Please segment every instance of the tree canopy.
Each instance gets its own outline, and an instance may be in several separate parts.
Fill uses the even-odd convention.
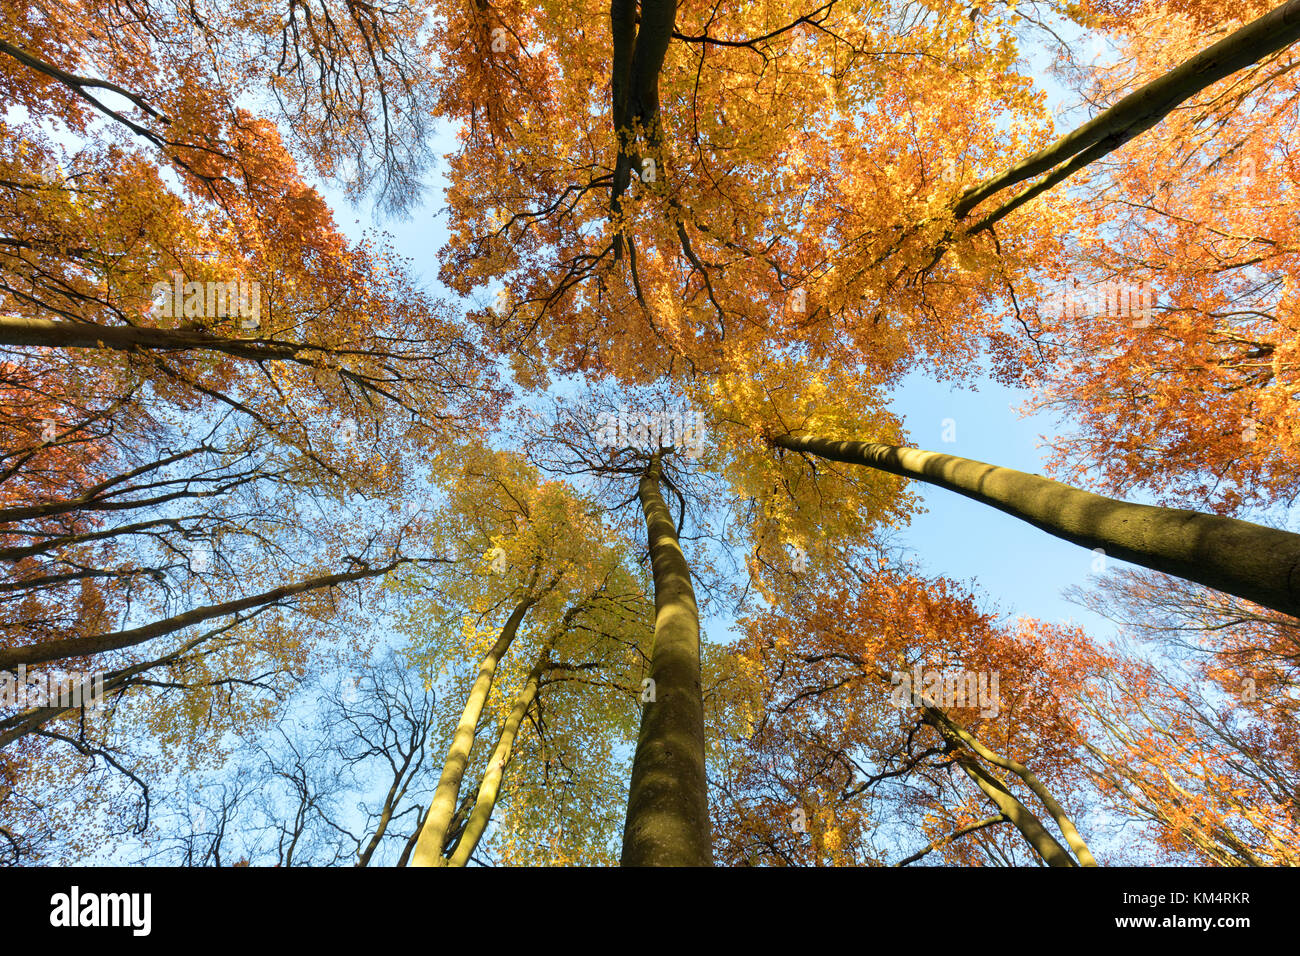
[[[1300,612],[1300,317],[1298,293],[1300,0],[577,0],[401,0],[0,3],[0,816],[0,863],[143,862],[194,865],[915,865],[1296,864],[1300,836],[1297,637]],[[1086,621],[1016,615],[1015,599],[943,571],[943,553],[913,554],[903,536],[929,501],[955,493],[1123,565],[1069,592]],[[1048,430],[1042,475],[920,447],[898,395],[917,381],[1014,389]],[[438,241],[404,247],[382,229],[385,218],[410,217]],[[373,228],[347,226],[348,205],[374,213]]]

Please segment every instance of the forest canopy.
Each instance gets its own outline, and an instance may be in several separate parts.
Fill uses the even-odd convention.
[[[0,1],[0,864],[834,866],[1294,865],[1300,863],[1300,238],[1300,0],[534,0]],[[1078,615],[1018,614],[1017,595],[944,569],[945,547],[914,549],[907,531],[953,495],[1075,547],[1096,573],[1065,593]],[[1030,470],[926,448],[955,439],[915,429],[902,396],[916,383],[1018,394],[1044,445]]]

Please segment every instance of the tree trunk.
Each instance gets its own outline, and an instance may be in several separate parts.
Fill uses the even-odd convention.
[[[1292,616],[1300,616],[1300,535],[1234,519],[1194,511],[1136,504],[1098,495],[1034,475],[963,458],[905,447],[807,437],[782,436],[771,439],[774,446],[812,454],[830,460],[863,465],[946,488],[1015,516],[1051,534],[1090,549],[1103,549],[1106,555],[1212,587]]]
[[[1063,808],[1046,787],[1028,768],[1013,759],[1004,757],[993,751],[936,707],[926,706],[926,712],[932,722],[946,729],[973,751],[991,763],[1018,776],[1040,800],[1052,816],[1080,864],[1085,867],[1096,867],[1096,862],[1085,842]]]
[[[1012,823],[1041,858],[1051,867],[1072,867],[1076,865],[1066,850],[1049,834],[1035,815],[1030,811],[999,781],[976,762],[973,755],[959,761],[961,768]]]
[[[216,636],[230,630],[234,625],[228,622],[188,642],[174,651],[161,657],[103,675],[103,692],[100,704],[104,703],[112,692],[120,693],[131,685],[132,680],[153,669],[185,660],[199,661],[214,651],[208,650],[196,650]],[[49,722],[79,712],[88,705],[87,695],[83,693],[82,706],[65,707],[60,705],[29,708],[0,721],[0,751],[25,735],[35,732]]]
[[[1290,0],[1186,60],[1182,64],[1136,90],[1056,142],[1005,171],[963,192],[955,207],[954,216],[961,219],[994,194],[1047,171],[1068,160],[1073,160],[1054,173],[983,217],[972,232],[984,229],[1071,174],[1117,149],[1155,125],[1184,102],[1224,78],[1300,41],[1300,0]]]
[[[641,728],[632,771],[621,863],[625,866],[712,866],[711,832],[708,811],[698,613],[689,568],[678,541],[677,532],[660,490],[661,460],[656,454],[640,481],[639,494],[646,520],[655,592],[656,612],[650,674],[652,699],[643,703]]]
[[[508,649],[528,611],[538,599],[530,586],[528,594],[515,608],[494,645],[480,663],[479,671],[454,734],[437,788],[411,860],[412,866],[442,866],[447,864],[442,852],[448,827],[455,811],[460,786],[474,744],[475,730],[492,685],[497,665]]]
[[[91,349],[128,351],[151,350],[170,352],[196,350],[206,350],[219,352],[238,358],[258,360],[290,360],[307,350],[320,353],[326,351],[300,344],[256,339],[232,339],[195,329],[168,329],[128,326],[104,326],[96,324],[28,318],[15,316],[0,316],[0,345],[44,347],[63,349]]]
[[[287,585],[245,598],[202,607],[136,628],[92,636],[45,641],[35,644],[0,650],[0,670],[15,670],[20,664],[28,666],[122,649],[217,618],[268,605],[302,593],[379,576],[407,563],[410,559],[399,559],[381,567],[322,576]]]
[[[546,665],[550,649],[555,641],[550,641],[543,650],[528,677],[523,688],[517,696],[504,724],[480,785],[476,803],[458,843],[447,864],[456,867],[466,867],[490,820],[518,731],[539,690],[541,676]]]

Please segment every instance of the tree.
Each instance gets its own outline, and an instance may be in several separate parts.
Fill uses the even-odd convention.
[[[610,650],[600,646],[615,643],[614,660],[639,644],[644,623],[635,605],[642,594],[635,576],[626,568],[627,548],[601,521],[599,509],[557,482],[540,482],[538,473],[518,456],[470,448],[461,450],[462,467],[450,482],[446,548],[467,557],[467,575],[437,596],[438,605],[464,617],[461,629],[474,645],[491,636],[469,679],[436,790],[410,861],[414,865],[465,865],[487,827],[522,723],[547,691],[542,679],[564,669],[608,667]],[[505,695],[497,741],[480,774],[477,792],[462,802],[461,792],[493,686],[507,661],[522,658],[516,642],[527,642],[517,693]],[[572,655],[584,644],[582,629],[591,629],[601,640],[581,653],[590,660],[574,665]],[[431,616],[451,624],[449,617],[430,607]],[[500,628],[482,626],[504,613]]]
[[[698,615],[689,567],[678,542],[676,530],[660,488],[663,478],[661,453],[654,453],[639,484],[638,493],[645,516],[655,587],[655,635],[640,735],[632,775],[622,857],[622,865],[710,865],[712,860],[705,772],[705,748]]]
[[[1070,274],[1083,282],[1074,296],[1087,318],[1040,304],[1033,322],[1044,352],[1026,371],[1027,380],[1040,389],[1038,404],[1068,414],[1080,427],[1053,439],[1054,464],[1071,482],[1088,476],[1098,488],[1120,494],[1139,488],[1163,502],[1182,501],[1228,514],[1295,500],[1295,449],[1292,252],[1295,169],[1277,142],[1277,131],[1293,122],[1295,50],[1280,49],[1251,70],[1198,94],[1162,123],[1159,138],[1142,137],[1126,147],[1122,158],[1093,167],[1091,181],[1072,197],[1076,227],[1069,252],[1045,271],[1043,286],[1056,291]],[[1236,21],[1265,13],[1270,4],[1156,4],[1129,21],[1114,23],[1125,54],[1120,64],[1094,79],[1088,95],[1111,99],[1116,91],[1165,72],[1170,61],[1204,42],[1207,31],[1228,32]],[[1092,296],[1105,284],[1143,291],[1146,305],[1139,311],[1103,307],[1100,295]],[[1283,4],[1265,20],[1295,15]]]
[[[413,843],[411,817],[418,817],[424,796],[431,787],[429,741],[436,699],[403,653],[390,649],[366,666],[363,658],[344,659],[344,677],[322,671],[302,684],[286,709],[294,718],[249,732],[241,742],[234,765],[200,774],[167,774],[162,781],[177,787],[164,802],[168,809],[139,841],[139,857],[146,862],[177,865],[366,865],[393,861]]]
[[[147,844],[159,792],[176,808],[160,853],[187,860],[422,864],[614,862],[627,865],[964,863],[1096,865],[1087,840],[1103,804],[1144,822],[1162,853],[1222,863],[1290,862],[1292,712],[1274,701],[1228,706],[1238,678],[1289,688],[1298,538],[1251,510],[1289,502],[1294,490],[1288,208],[1291,45],[1300,37],[1300,5],[1186,0],[944,4],[838,0],[808,4],[647,0],[594,4],[291,2],[287,9],[237,0],[208,11],[98,4],[5,13],[0,85],[9,103],[0,173],[0,561],[0,666],[103,670],[108,711],[47,699],[0,714],[0,838],[14,859],[84,859],[97,831]],[[1072,626],[1002,619],[965,589],[902,562],[889,539],[920,506],[912,477],[960,492],[1075,542],[1180,578],[1133,578],[1121,602],[1175,609],[1151,634],[1199,614],[1224,633],[1187,681],[1167,667],[1168,640],[1137,654],[1100,648]],[[1159,489],[1162,508],[910,447],[890,392],[912,370],[970,382],[986,367],[1082,422],[1057,440],[1057,463],[1104,490]],[[460,301],[439,301],[381,241],[347,242],[308,175],[327,177],[392,213],[414,201],[431,123],[457,124],[439,274]],[[1123,43],[1127,62],[1066,73],[1097,108],[1061,136],[1021,57],[1061,25]],[[372,682],[363,709],[344,699],[318,713],[291,688],[337,670]],[[1075,307],[1077,278],[1097,293],[1100,318]],[[736,624],[733,647],[706,633],[710,616]],[[407,658],[370,663],[387,643],[404,643]],[[1275,177],[1241,185],[1247,159]],[[211,774],[203,798],[177,779]]]
[[[1119,622],[1134,639],[1125,662],[1083,702],[1101,730],[1087,747],[1092,770],[1106,799],[1123,815],[1151,826],[1155,843],[1174,858],[1216,865],[1294,865],[1296,746],[1296,619],[1193,584],[1146,571],[1125,570],[1106,575],[1095,590],[1074,592],[1074,599]]]
[[[806,865],[881,865],[897,844],[914,840],[949,859],[967,863],[984,854],[1015,860],[1024,852],[999,826],[1010,821],[1037,857],[1056,865],[1077,865],[1028,805],[1043,805],[1082,865],[1093,865],[1091,855],[1056,794],[1077,793],[1085,778],[1076,739],[1077,708],[1070,690],[1087,684],[1106,663],[1079,632],[1030,621],[1003,626],[951,581],[927,580],[883,554],[841,555],[839,560],[803,570],[806,598],[797,605],[767,610],[744,619],[745,639],[734,651],[744,717],[728,740],[717,786],[723,795],[715,809],[728,861]]]
[[[1108,499],[1033,475],[952,456],[886,445],[804,436],[777,436],[772,439],[774,446],[884,470],[894,474],[921,479],[991,505],[1081,546],[1101,549],[1111,555],[1245,597],[1285,613],[1300,613],[1300,583],[1292,580],[1291,569],[1300,564],[1300,535],[1230,518],[1179,509],[1166,509]]]
[[[355,187],[372,188],[376,161],[387,170],[386,195],[400,206],[420,163],[418,104],[429,75],[413,69],[418,10],[295,5],[282,23],[275,8],[228,4],[211,11],[85,3],[48,11],[8,8],[0,64],[4,101],[22,108],[6,118],[0,190],[0,560],[9,572],[0,591],[0,646],[5,668],[102,670],[111,701],[108,717],[39,702],[2,715],[9,808],[42,785],[40,765],[106,764],[139,782],[141,818],[147,822],[152,745],[167,751],[197,710],[239,728],[265,718],[284,685],[347,628],[359,585],[426,557],[417,522],[382,513],[386,497],[402,505],[426,464],[418,452],[492,419],[500,395],[456,318],[422,292],[381,244],[346,242],[321,194],[307,184],[289,147],[312,140],[316,171],[356,174]],[[324,98],[314,132],[301,122],[285,130],[241,107],[252,77],[299,114]],[[46,827],[39,799],[11,820],[16,829]],[[360,59],[342,52],[362,35],[384,48]],[[366,124],[381,115],[389,135],[371,140]],[[243,685],[251,700],[214,702]]]

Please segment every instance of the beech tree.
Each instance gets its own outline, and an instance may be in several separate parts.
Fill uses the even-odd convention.
[[[1096,865],[1117,855],[1093,840],[1106,810],[1138,820],[1152,840],[1136,857],[1254,865],[1295,863],[1293,652],[1300,536],[1272,525],[1295,498],[1294,71],[1300,0],[1112,0],[944,3],[938,0],[486,2],[223,1],[208,9],[86,1],[53,9],[0,6],[0,92],[12,107],[0,127],[0,663],[0,676],[42,667],[103,674],[107,710],[44,699],[0,714],[0,848],[18,862],[84,858],[103,834],[186,863],[769,865]],[[922,505],[921,482],[965,495],[1068,541],[1143,567],[1083,598],[1147,633],[1146,648],[1108,647],[1067,623],[1004,619],[973,590],[920,570],[892,541]],[[970,384],[987,374],[1062,416],[1047,477],[915,448],[892,401],[906,374]],[[446,168],[445,247],[409,264],[378,237],[348,240],[315,181],[391,215],[417,207],[435,133],[455,134]],[[1024,54],[1047,50],[1089,115],[1059,131]],[[341,675],[369,696],[323,706],[293,691]],[[1164,666],[1190,620],[1207,635],[1189,677]],[[1085,65],[1065,46],[1089,33],[1114,45],[1122,60]],[[353,770],[377,786],[356,815],[341,807]],[[977,699],[953,698],[943,675],[970,675]],[[151,818],[162,792],[172,811],[165,834]],[[449,295],[433,295],[418,278],[436,272]],[[212,774],[202,801],[183,781]]]

